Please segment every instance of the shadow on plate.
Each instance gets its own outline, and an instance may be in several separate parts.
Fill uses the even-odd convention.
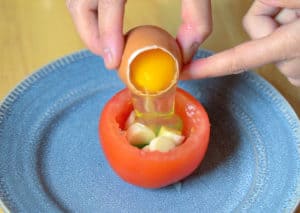
[[[208,113],[211,125],[210,143],[209,143],[207,152],[201,164],[194,172],[191,176],[187,178],[184,182],[188,182],[206,173],[208,173],[216,169],[232,156],[236,151],[240,141],[240,132],[234,113],[233,104],[234,96],[233,92],[240,83],[239,77],[228,77],[220,79],[207,79],[200,83],[200,89],[202,94],[201,97],[197,97],[202,102]],[[212,87],[209,85],[215,85]]]

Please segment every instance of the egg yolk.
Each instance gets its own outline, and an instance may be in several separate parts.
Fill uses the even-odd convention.
[[[147,94],[154,94],[158,92],[162,91],[166,89],[171,85],[174,80],[176,71],[176,64],[173,58],[166,52],[159,49],[155,49],[151,50],[148,50],[140,54],[135,58],[131,64],[130,69],[130,79],[132,83],[138,90],[143,92]]]

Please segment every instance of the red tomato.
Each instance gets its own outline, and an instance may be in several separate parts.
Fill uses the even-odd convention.
[[[176,92],[175,111],[183,119],[183,133],[186,138],[183,144],[168,152],[164,153],[157,151],[152,152],[142,150],[130,145],[126,137],[126,131],[122,129],[128,116],[133,109],[130,93],[128,89],[124,89],[115,95],[106,105],[103,110],[100,121],[99,130],[102,148],[109,163],[115,172],[126,181],[135,185],[147,188],[159,188],[176,182],[184,178],[193,172],[198,167],[204,156],[209,142],[210,126],[208,116],[205,110],[199,102],[192,96],[183,90],[178,88]]]

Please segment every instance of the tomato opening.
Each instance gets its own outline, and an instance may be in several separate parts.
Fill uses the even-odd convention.
[[[165,153],[156,151],[152,152],[142,150],[129,144],[126,137],[126,132],[124,128],[127,118],[133,109],[130,92],[128,89],[124,89],[113,97],[105,106],[102,113],[99,125],[100,142],[104,153],[110,165],[117,174],[124,180],[129,183],[146,188],[159,188],[176,182],[184,178],[193,172],[198,167],[204,156],[209,142],[210,126],[208,116],[202,105],[191,95],[181,89],[176,89],[175,104],[175,113],[180,116],[183,122],[183,134],[186,138],[184,142],[170,151]]]

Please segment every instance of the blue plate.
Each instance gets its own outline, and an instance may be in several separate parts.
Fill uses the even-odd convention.
[[[269,84],[256,74],[250,72],[229,77],[181,82],[180,86],[195,96],[207,109],[211,122],[212,133],[207,155],[199,168],[190,176],[181,182],[164,188],[153,190],[140,188],[124,182],[112,171],[102,152],[98,136],[98,121],[104,104],[118,91],[125,87],[115,73],[106,70],[101,59],[87,51],[83,51],[58,60],[44,67],[25,80],[10,93],[0,106],[0,196],[5,205],[14,212],[59,212],[63,211],[80,212],[255,212],[290,212],[295,209],[300,198],[300,159],[299,155],[300,135],[299,119],[281,95]],[[206,51],[199,51],[196,58],[207,57],[210,53]]]

